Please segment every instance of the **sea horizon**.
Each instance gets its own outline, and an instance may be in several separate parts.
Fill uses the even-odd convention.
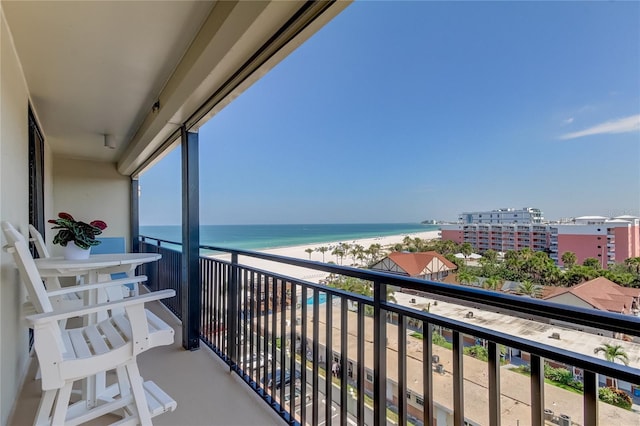
[[[434,231],[438,229],[438,225],[429,225],[418,223],[351,223],[347,224],[291,224],[243,225],[200,225],[200,244],[204,246],[215,246],[229,248],[251,250],[261,250],[309,244],[319,244],[340,241],[349,241],[370,238]],[[140,234],[147,237],[176,242],[181,241],[181,225],[140,225]]]

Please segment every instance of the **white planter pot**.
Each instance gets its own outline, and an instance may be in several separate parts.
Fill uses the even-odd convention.
[[[68,260],[75,260],[88,259],[91,251],[91,246],[87,249],[83,249],[79,247],[72,241],[69,241],[65,247],[64,258]]]

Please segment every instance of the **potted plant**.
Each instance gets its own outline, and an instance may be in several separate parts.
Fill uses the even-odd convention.
[[[89,223],[75,220],[69,213],[60,212],[57,219],[47,221],[55,225],[51,228],[58,231],[54,238],[53,243],[65,247],[65,258],[70,259],[80,259],[89,257],[91,247],[100,244],[100,241],[96,240],[96,236],[101,234],[103,230],[107,228],[107,224],[101,220],[95,220]]]

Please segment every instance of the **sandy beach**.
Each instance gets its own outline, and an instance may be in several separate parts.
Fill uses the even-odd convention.
[[[262,252],[276,255],[322,262],[323,260],[323,254],[315,250],[320,247],[334,247],[341,243],[354,244],[358,244],[367,249],[373,244],[379,244],[383,248],[390,245],[401,243],[406,236],[428,240],[439,238],[439,230],[425,232],[385,236],[355,240],[348,240],[325,243],[317,243],[264,250],[259,250]],[[244,256],[240,256],[239,261],[242,264],[288,276],[313,282],[317,282],[326,277],[326,273],[313,270]],[[331,255],[331,248],[324,255],[324,261],[339,264],[338,260],[335,255]],[[352,264],[352,257],[347,255],[343,260],[344,266]],[[224,259],[229,259],[231,255],[221,255],[213,257]],[[315,251],[310,254],[304,251],[310,248]]]

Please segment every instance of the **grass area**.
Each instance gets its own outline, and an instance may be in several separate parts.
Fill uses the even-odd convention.
[[[575,393],[583,396],[583,392],[570,386],[554,381],[545,378],[544,381],[547,384],[553,385],[561,388]]]
[[[567,390],[580,395],[583,395],[583,392],[575,388],[562,383],[558,382],[545,378],[544,381],[547,384],[562,388],[563,389]],[[516,368],[513,368],[509,371],[513,371],[529,377],[531,376],[530,372],[525,371],[521,368],[520,367]]]
[[[451,350],[453,346],[452,343],[448,342],[445,338],[438,334],[434,333],[432,339],[432,343],[441,347]],[[422,333],[418,332],[413,332],[409,335],[422,341],[424,337]]]

